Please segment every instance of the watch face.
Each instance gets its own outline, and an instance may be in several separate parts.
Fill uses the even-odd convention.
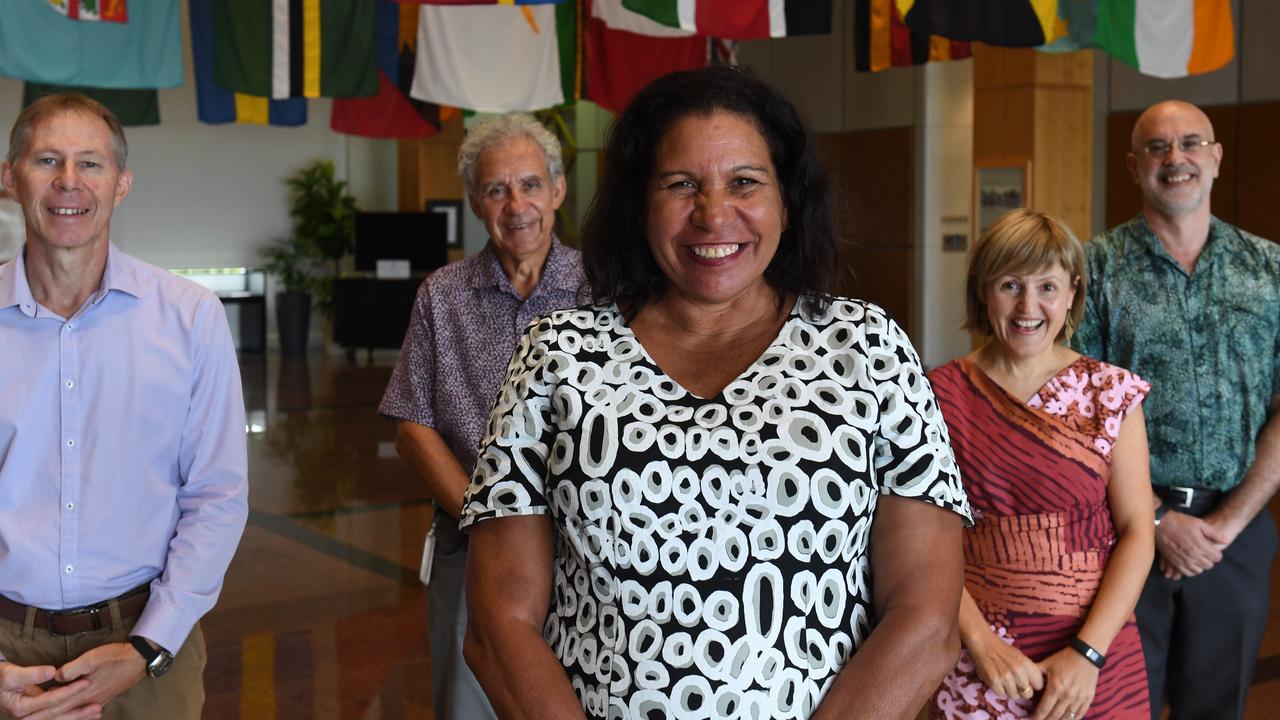
[[[173,663],[173,656],[166,651],[161,650],[153,661],[148,666],[147,671],[148,675],[154,678],[159,677],[166,673],[171,667]]]

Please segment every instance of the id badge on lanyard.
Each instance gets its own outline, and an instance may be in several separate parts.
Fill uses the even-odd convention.
[[[436,524],[433,522],[426,536],[424,544],[419,576],[421,582],[425,585],[429,585],[436,542]]]

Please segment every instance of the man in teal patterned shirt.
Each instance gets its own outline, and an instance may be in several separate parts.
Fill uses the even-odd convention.
[[[1137,614],[1148,670],[1153,718],[1159,718],[1165,696],[1175,718],[1241,718],[1267,613],[1269,567],[1276,550],[1276,528],[1265,507],[1280,481],[1280,422],[1272,421],[1280,407],[1280,247],[1211,216],[1209,195],[1224,152],[1206,115],[1193,105],[1174,101],[1148,107],[1135,124],[1127,165],[1144,198],[1142,214],[1088,242],[1088,298],[1085,317],[1073,343],[1080,352],[1130,369],[1153,384],[1146,410],[1155,511],[1157,556],[1138,603]]]

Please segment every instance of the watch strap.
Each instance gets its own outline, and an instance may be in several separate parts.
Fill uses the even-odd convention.
[[[1091,646],[1078,637],[1074,637],[1071,641],[1070,646],[1092,664],[1101,670],[1105,665],[1106,661],[1106,657]]]
[[[1155,508],[1154,517],[1154,522],[1157,527],[1159,526],[1162,520],[1169,510],[1169,506],[1163,503]]]
[[[143,659],[148,669],[160,654],[160,651],[152,647],[148,641],[140,636],[129,636],[128,640]]]
[[[140,636],[129,636],[128,641],[143,658],[147,675],[154,678],[159,677],[168,671],[173,662],[173,657],[166,649],[153,647],[148,640]]]

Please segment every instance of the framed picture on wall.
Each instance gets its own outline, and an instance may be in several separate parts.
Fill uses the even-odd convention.
[[[439,213],[445,215],[447,222],[447,249],[452,250],[461,250],[463,245],[462,200],[431,200],[426,203],[426,212],[431,213]]]
[[[974,175],[974,238],[978,237],[1000,217],[1009,211],[1027,206],[1030,200],[1031,160],[1024,160],[975,162]]]

